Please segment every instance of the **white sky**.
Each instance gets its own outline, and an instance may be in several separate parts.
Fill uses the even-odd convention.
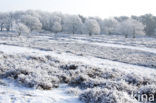
[[[74,14],[80,14],[86,16],[98,16],[102,18],[125,15],[125,16],[136,15],[141,15],[147,13],[151,13],[155,15],[156,15],[156,0],[0,0],[0,11],[9,11],[22,10],[26,10],[30,9],[35,10],[40,10],[52,12],[55,11],[59,11],[63,13]]]

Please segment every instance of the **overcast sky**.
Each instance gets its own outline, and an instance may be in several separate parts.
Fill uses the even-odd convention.
[[[85,16],[98,16],[104,18],[116,16],[127,15],[125,16],[136,15],[141,15],[147,13],[151,13],[155,15],[156,15],[156,0],[0,0],[0,11],[9,11],[22,10],[26,10],[30,9],[35,10],[40,10],[52,12],[55,11],[59,11],[63,13],[74,14],[81,14]]]

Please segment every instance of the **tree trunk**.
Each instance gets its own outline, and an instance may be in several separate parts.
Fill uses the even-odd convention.
[[[19,31],[18,36],[21,36],[21,32],[20,33]]]
[[[1,27],[1,31],[3,31],[3,27]]]
[[[128,35],[126,33],[125,38],[128,38]]]
[[[133,29],[133,38],[136,38],[135,31],[135,29]]]
[[[89,36],[92,36],[92,33],[89,33]]]
[[[4,23],[2,23],[1,26],[1,31],[3,31]]]
[[[7,31],[10,31],[10,28],[7,28]]]

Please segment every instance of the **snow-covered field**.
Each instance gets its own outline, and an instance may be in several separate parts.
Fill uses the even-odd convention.
[[[8,35],[4,34],[0,34],[0,103],[138,103],[137,98],[139,97],[133,98],[131,97],[132,93],[148,94],[146,95],[152,94],[156,95],[156,38],[143,38],[143,37],[134,39],[130,38],[126,38],[119,36],[94,36],[80,35],[56,34],[58,35],[50,34],[32,34],[32,36],[25,36],[17,37],[12,34]]]

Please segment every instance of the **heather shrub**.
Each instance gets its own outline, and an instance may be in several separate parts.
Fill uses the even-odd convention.
[[[75,95],[76,96],[80,95],[82,91],[80,91],[82,90],[76,87],[74,88],[71,87],[67,89],[66,92],[67,93],[71,95]]]
[[[134,93],[137,94],[139,94],[134,97],[137,98],[139,101],[144,102],[156,102],[156,86],[153,84],[150,85],[142,86],[137,90],[138,91]]]
[[[43,70],[40,70],[40,72],[32,70],[28,69],[13,69],[15,70],[11,70],[7,72],[4,74],[3,75],[4,78],[7,78],[15,80],[19,83],[27,87],[35,88],[46,89],[50,89],[54,87],[58,87],[59,82],[58,78],[54,77],[56,76],[51,77],[46,74],[42,75],[43,72],[41,72]]]
[[[70,65],[61,65],[60,68],[67,70],[75,70],[79,67],[76,65],[72,64]]]
[[[138,103],[136,100],[131,98],[126,92],[122,92],[115,90],[111,91],[113,90],[109,90],[105,88],[92,88],[94,89],[89,89],[84,92],[79,96],[80,100],[81,100],[86,103]]]
[[[127,74],[124,76],[123,77],[124,80],[129,84],[131,84],[137,86],[145,85],[150,84],[155,81],[151,78],[147,78],[149,77],[138,75],[140,74],[130,73],[132,74]]]

